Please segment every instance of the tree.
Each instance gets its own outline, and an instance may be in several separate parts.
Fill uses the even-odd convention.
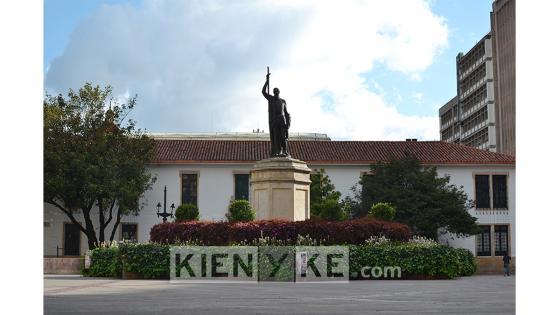
[[[408,153],[404,158],[398,159],[394,158],[385,163],[371,164],[371,174],[363,176],[360,181],[361,192],[354,196],[359,198],[360,207],[356,208],[355,216],[365,216],[374,203],[388,202],[397,209],[395,217],[395,221],[409,225],[414,233],[433,238],[437,238],[438,228],[461,235],[468,235],[477,233],[476,218],[468,214],[468,209],[472,208],[472,203],[461,187],[450,184],[450,176],[439,177],[436,168],[432,166],[423,167],[418,159]]]
[[[396,213],[396,209],[389,203],[385,203],[381,202],[379,203],[373,204],[368,213],[368,216],[379,219],[387,221],[393,221]]]
[[[343,210],[339,201],[341,193],[335,190],[335,187],[330,180],[330,179],[323,168],[318,171],[316,170],[314,174],[311,174],[310,195],[310,204],[312,217],[328,220],[343,220],[347,218],[346,214]]]
[[[62,95],[52,96],[47,93],[44,100],[44,201],[54,206],[67,215],[71,222],[78,225],[81,231],[87,236],[89,249],[93,248],[99,243],[105,241],[105,230],[113,222],[109,240],[114,240],[115,233],[123,215],[136,214],[141,210],[140,198],[145,191],[150,188],[155,180],[145,169],[145,164],[152,159],[155,141],[136,128],[133,120],[124,121],[136,103],[136,96],[122,103],[113,97],[111,86],[103,88],[86,83],[77,93],[70,89],[66,99]],[[93,223],[96,215],[100,231],[97,235]],[[81,212],[84,224],[79,223]]]
[[[328,199],[315,204],[311,209],[312,215],[314,218],[318,218],[331,221],[340,221],[348,219],[347,215],[344,211],[342,206],[337,200],[333,199]]]
[[[310,202],[311,204],[322,201],[332,199],[339,200],[341,193],[335,190],[335,186],[331,182],[329,176],[325,174],[325,169],[320,169],[319,171],[315,170],[315,172],[310,175],[311,182],[310,187]]]

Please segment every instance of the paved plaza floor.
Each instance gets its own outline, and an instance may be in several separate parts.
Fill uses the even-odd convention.
[[[83,278],[79,276],[53,276],[44,277],[44,304],[45,314],[221,314],[229,315],[236,314],[365,314],[376,313],[399,314],[430,314],[434,313],[451,314],[513,314],[515,310],[515,277],[491,276],[476,276],[450,280],[384,280],[354,281],[343,284],[304,284],[282,283],[228,284],[188,284],[184,283],[174,284],[164,280],[127,280],[92,278]]]

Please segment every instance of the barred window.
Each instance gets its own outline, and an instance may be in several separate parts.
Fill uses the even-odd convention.
[[[490,256],[491,254],[491,241],[490,226],[480,226],[480,232],[476,237],[476,248],[477,256]]]
[[[235,200],[249,200],[249,174],[234,174],[235,196]]]
[[[494,175],[475,175],[475,205],[476,209],[487,209],[508,210],[507,184],[507,175],[499,174]]]
[[[492,178],[493,203],[493,209],[508,209],[507,200],[507,183],[506,185],[507,175],[493,175]]]
[[[198,206],[197,199],[197,191],[198,193],[197,185],[197,181],[198,177],[197,174],[182,174],[182,186],[181,203],[184,204],[191,203]]]
[[[503,256],[507,255],[508,251],[508,226],[506,225],[495,225],[494,227],[495,251],[495,256]]]
[[[490,209],[490,199],[489,188],[490,190],[489,181],[489,175],[475,175],[475,190],[476,188],[475,197],[475,203],[477,209]]]

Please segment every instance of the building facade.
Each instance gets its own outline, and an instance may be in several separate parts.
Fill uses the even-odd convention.
[[[459,53],[456,59],[457,79],[457,96],[452,99],[439,110],[440,124],[440,140],[448,142],[458,143],[481,149],[496,151],[495,104],[494,99],[494,81],[492,59],[492,42],[490,34],[486,34],[467,54]]]
[[[299,139],[290,141],[290,151],[293,157],[305,161],[312,170],[324,169],[337,190],[341,192],[343,198],[352,194],[352,186],[357,184],[361,176],[369,172],[371,163],[386,161],[393,157],[401,157],[408,153],[417,156],[423,164],[436,166],[440,176],[449,175],[452,184],[463,187],[469,198],[476,201],[476,206],[468,211],[477,218],[485,231],[479,236],[459,237],[442,233],[440,241],[453,246],[467,248],[479,257],[491,259],[500,256],[505,250],[515,257],[515,161],[513,157],[460,145],[438,141],[332,141],[325,135],[312,134],[308,136],[299,135]],[[269,153],[269,141],[262,135],[249,136],[215,135],[211,136],[171,135],[156,135],[156,153],[153,162],[146,166],[149,172],[157,179],[151,190],[146,191],[141,201],[142,208],[138,215],[123,216],[116,232],[115,240],[149,241],[151,228],[162,221],[156,214],[157,203],[164,204],[163,187],[167,188],[166,207],[169,212],[171,204],[194,203],[199,207],[201,220],[224,220],[230,201],[236,199],[251,199],[249,173],[255,162],[267,158]],[[71,256],[83,254],[88,248],[86,238],[61,211],[49,204],[44,204],[44,256]],[[76,217],[83,224],[83,217],[77,212]],[[105,231],[107,240],[110,233],[110,228]],[[95,228],[99,230],[93,214]]]
[[[457,100],[457,96],[448,101],[445,105],[439,109],[440,125],[440,138],[442,141],[454,143],[460,143],[460,136],[461,134],[458,105]]]
[[[515,155],[515,0],[498,0],[493,2],[493,10],[491,14],[491,32],[486,35],[465,54],[459,53],[456,60],[457,95],[439,109],[440,125],[440,140],[448,142],[458,143],[509,155]]]
[[[503,153],[511,155],[515,155],[515,111],[516,98],[515,77],[515,60],[516,52],[515,47],[516,43],[515,36],[515,0],[499,0],[493,2],[493,10],[491,14],[491,31],[494,61],[493,63],[495,79],[494,87],[495,91],[496,107],[496,129],[497,133],[496,142],[497,152]]]

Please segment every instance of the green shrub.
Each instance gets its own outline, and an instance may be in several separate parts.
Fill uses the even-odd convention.
[[[116,246],[109,247],[101,247],[91,250],[91,257],[90,255],[91,263],[89,269],[83,269],[83,275],[87,276],[96,277],[114,277],[118,278],[122,277],[122,263],[120,257],[120,249]]]
[[[156,279],[169,278],[169,269],[170,249],[168,245],[165,245],[153,243],[126,243],[119,246],[121,252],[122,262],[122,267],[125,272],[131,272],[139,274],[143,279]]]
[[[199,210],[197,206],[191,203],[186,203],[188,204],[182,204],[176,209],[175,214],[175,221],[178,222],[195,220],[199,220]]]
[[[394,217],[395,217],[396,211],[394,207],[389,203],[378,203],[371,206],[368,216],[378,219],[384,220],[387,221],[393,221]]]
[[[317,202],[311,206],[311,213],[313,217],[331,221],[341,221],[347,219],[346,213],[343,211],[342,207],[338,201],[334,199],[328,199],[323,201]]]
[[[457,248],[459,249],[455,249],[459,259],[461,268],[460,271],[460,276],[470,276],[474,274],[476,272],[477,268],[476,261],[472,252],[466,249],[462,248]]]
[[[233,200],[229,206],[229,211],[226,215],[229,222],[247,222],[255,220],[255,214],[248,200]]]
[[[452,278],[463,276],[472,275],[476,269],[473,255],[469,251],[462,249],[457,249],[444,245],[437,245],[429,246],[414,244],[404,244],[396,245],[392,245],[354,245],[350,246],[350,274],[352,278],[360,278],[362,267],[389,267],[393,266],[401,268],[403,278],[420,278],[424,277],[441,278]]]

